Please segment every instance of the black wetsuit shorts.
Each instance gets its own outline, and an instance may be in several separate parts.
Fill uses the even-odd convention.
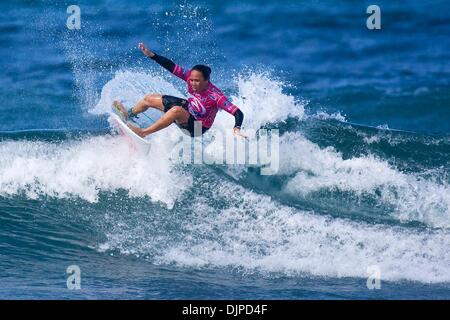
[[[166,112],[170,109],[175,106],[179,106],[186,110],[188,113],[188,101],[185,99],[172,96],[168,95],[163,95],[162,98],[162,103],[164,107],[164,112]],[[184,129],[183,132],[186,133],[184,130],[187,130],[190,136],[193,137],[195,136],[194,129],[195,121],[196,121],[194,117],[189,113],[189,117],[188,122],[187,124],[183,125],[177,123],[178,126],[182,129]],[[201,135],[206,132],[209,128],[201,126]],[[196,125],[201,125],[200,123]]]

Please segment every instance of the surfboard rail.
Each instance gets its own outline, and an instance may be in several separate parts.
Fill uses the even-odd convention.
[[[131,130],[125,122],[116,114],[112,113],[111,115],[113,122],[119,130],[120,134],[125,137],[127,141],[131,148],[137,152],[141,153],[145,155],[149,153],[151,149],[151,142],[148,140],[139,136]]]

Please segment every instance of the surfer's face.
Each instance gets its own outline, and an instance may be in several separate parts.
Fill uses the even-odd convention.
[[[189,81],[189,83],[194,91],[199,92],[200,92],[206,89],[209,81],[205,79],[202,73],[196,70],[192,70],[190,74]]]

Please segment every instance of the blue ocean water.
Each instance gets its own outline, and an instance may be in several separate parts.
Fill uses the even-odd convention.
[[[0,3],[0,220],[0,299],[444,299],[450,299],[450,101],[450,4],[446,1],[376,1],[381,10],[381,30],[366,29],[368,1],[79,1],[82,28],[70,31],[66,26],[68,1],[13,1]],[[135,155],[110,128],[107,109],[112,99],[121,98],[132,104],[148,91],[184,95],[186,86],[141,54],[136,45],[142,41],[157,52],[187,67],[202,62],[213,67],[212,79],[245,114],[244,129],[275,128],[280,129],[280,166],[278,174],[264,177],[253,167],[177,165],[169,157],[175,131],[175,125],[155,137],[152,156]],[[81,290],[68,290],[66,269],[73,264],[81,269]],[[381,289],[367,289],[368,267],[375,265],[380,269]],[[233,121],[227,114],[219,114],[214,127],[231,128]]]

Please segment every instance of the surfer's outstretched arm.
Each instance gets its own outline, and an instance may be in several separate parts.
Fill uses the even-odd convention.
[[[173,61],[169,59],[159,55],[155,53],[153,57],[150,58],[153,60],[170,72],[173,73],[175,69],[176,65]]]
[[[164,68],[178,77],[185,81],[187,81],[187,75],[189,70],[185,70],[180,66],[176,64],[171,60],[167,58],[157,54],[145,47],[144,43],[139,43],[139,47],[143,53],[143,54],[147,56],[156,62]]]

